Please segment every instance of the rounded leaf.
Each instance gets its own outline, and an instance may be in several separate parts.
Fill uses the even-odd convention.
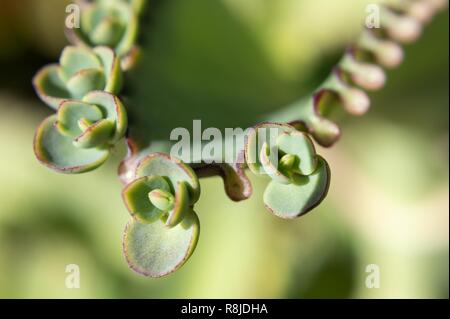
[[[54,109],[57,110],[60,104],[63,100],[71,98],[71,95],[67,88],[66,83],[60,79],[59,72],[59,65],[53,64],[44,67],[37,73],[33,79],[33,85],[37,94],[42,101]]]
[[[153,277],[161,277],[169,274],[175,271],[185,263],[194,251],[199,237],[200,227],[199,221],[195,212],[191,210],[183,221],[173,228],[168,228],[161,220],[148,224],[142,224],[134,220],[129,221],[124,233],[123,244],[124,254],[129,265],[133,270],[143,275]]]
[[[321,203],[326,196],[329,188],[330,178],[330,172],[328,164],[322,157],[318,156],[318,164],[315,172],[308,176],[304,176],[298,175],[295,182],[287,185],[271,181],[265,191],[264,196],[264,202],[266,207],[275,215],[284,219],[292,219],[305,214]]]
[[[192,168],[181,161],[177,159],[171,158],[167,155],[162,153],[153,153],[141,160],[137,166],[135,172],[135,177],[137,178],[145,176],[158,176],[165,177],[169,179],[173,187],[176,187],[179,183],[186,182],[188,187],[189,193],[190,204],[197,202],[200,195],[200,185],[197,177]]]
[[[170,186],[164,178],[157,176],[145,176],[135,180],[126,186],[122,192],[122,197],[128,210],[135,219],[142,223],[152,223],[159,219],[163,216],[164,212],[153,205],[149,199],[148,194],[154,190],[157,189],[170,192]]]
[[[106,45],[112,48],[116,53],[121,58],[128,54],[134,46],[137,37],[138,27],[138,16],[131,4],[124,1],[98,1],[85,6],[83,10],[81,19],[83,27],[78,29],[68,29],[68,35],[70,40],[75,44],[83,44],[89,47],[100,45]]]
[[[53,115],[44,120],[38,128],[34,140],[34,151],[38,160],[45,165],[54,170],[65,173],[80,173],[89,171],[96,168],[106,161],[109,155],[109,149],[81,149],[73,145],[73,139],[62,134],[56,126],[57,116]]]
[[[82,70],[89,69],[101,69],[102,66],[100,61],[96,55],[90,50],[86,48],[80,47],[70,46],[66,46],[63,51],[60,58],[60,66],[59,73],[61,80],[65,81],[69,81],[75,74]]]
[[[280,151],[289,154],[297,156],[299,160],[298,169],[299,173],[303,175],[309,175],[314,172],[317,166],[317,160],[316,153],[313,142],[311,140],[308,135],[302,132],[296,131],[288,133],[286,132],[281,134],[277,139],[277,144]]]
[[[115,122],[115,130],[114,134],[111,139],[111,143],[117,142],[121,138],[123,137],[126,131],[128,122],[127,119],[127,113],[123,104],[118,97],[109,93],[101,91],[95,91],[88,94],[83,98],[83,102],[93,104],[100,108],[103,112],[104,118]]]
[[[84,69],[79,71],[71,77],[67,83],[67,87],[71,95],[75,99],[80,99],[84,97],[88,93],[92,91],[104,89],[106,83],[104,74],[101,69]]]
[[[93,123],[101,119],[103,115],[101,111],[97,106],[83,102],[73,101],[68,100],[61,103],[57,113],[58,117],[57,126],[61,133],[74,138],[78,136],[84,132],[80,127],[79,122],[82,119]]]
[[[119,60],[111,49],[106,47],[98,47],[92,50],[88,48],[68,46],[64,50],[60,59],[60,65],[52,64],[41,69],[36,75],[33,80],[33,84],[38,95],[43,101],[54,109],[57,109],[62,101],[70,99],[81,99],[88,93],[96,90],[100,90],[114,94],[118,93],[122,85],[122,73]]]

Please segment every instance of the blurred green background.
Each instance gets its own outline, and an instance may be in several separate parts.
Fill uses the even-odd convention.
[[[0,249],[0,298],[271,298],[448,298],[449,250],[448,155],[448,11],[442,13],[426,28],[422,38],[415,44],[407,46],[405,64],[390,73],[387,88],[373,95],[373,108],[364,118],[344,118],[342,139],[333,149],[319,149],[333,168],[329,197],[311,214],[294,221],[283,221],[272,216],[263,208],[262,195],[267,180],[252,177],[255,190],[251,200],[234,204],[226,197],[220,178],[202,180],[202,196],[197,208],[202,227],[199,243],[194,254],[183,268],[166,278],[156,280],[142,277],[129,270],[121,252],[122,230],[129,217],[120,197],[121,187],[115,172],[123,150],[119,150],[107,164],[95,172],[79,176],[58,175],[40,165],[33,155],[32,141],[35,128],[51,110],[38,100],[31,87],[31,79],[38,68],[57,59],[66,42],[63,33],[66,0],[0,0]],[[187,114],[218,124],[223,117],[223,126],[251,122],[253,115],[283,106],[307,93],[323,79],[340,56],[346,44],[358,35],[364,14],[365,0],[153,0],[145,37],[146,53],[155,71],[148,76],[149,93],[148,104],[155,112],[175,105]],[[81,289],[67,289],[65,267],[69,264],[80,265]],[[381,288],[369,290],[365,284],[368,264],[378,264],[381,272]],[[161,113],[156,122],[164,129],[173,128],[170,118]],[[240,111],[234,124],[229,122],[232,109]]]

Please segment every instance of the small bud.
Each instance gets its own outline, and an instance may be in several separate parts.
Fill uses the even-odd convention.
[[[345,109],[350,113],[357,115],[362,115],[366,113],[370,107],[370,100],[368,96],[364,91],[355,88],[351,88],[341,93],[342,98]]]
[[[173,195],[170,193],[166,191],[160,189],[156,189],[152,191],[148,194],[148,196],[150,201],[154,206],[162,211],[166,212],[170,211],[174,208],[174,204],[175,200]]]
[[[377,59],[379,63],[388,68],[394,68],[398,66],[402,63],[404,58],[404,54],[403,50],[401,46],[391,41],[385,41],[380,44],[376,50],[375,54]]]
[[[420,22],[424,24],[424,23],[428,23],[432,18],[435,13],[435,8],[432,3],[431,3],[427,1],[413,1],[408,9],[408,15]]]
[[[388,40],[381,39],[376,36],[371,32],[366,30],[363,34],[361,38],[359,43],[357,44],[357,48],[365,50],[371,52],[374,56],[378,63],[385,67],[390,68],[396,67],[402,63],[404,54],[403,55],[403,50],[400,45],[392,41]]]
[[[354,82],[358,85],[365,89],[370,90],[377,90],[384,86],[386,80],[386,76],[383,70],[379,67],[375,65],[366,64],[364,65],[360,65],[351,72],[351,77]]]
[[[422,29],[421,25],[418,21],[411,17],[403,16],[399,16],[392,19],[390,24],[389,22],[387,26],[386,25],[388,34],[391,38],[402,43],[410,43],[415,41],[421,35]]]
[[[82,118],[78,120],[78,125],[79,127],[83,132],[87,130],[87,129],[94,123],[85,118]]]
[[[292,170],[297,163],[298,163],[297,158],[298,160],[297,156],[290,154],[286,154],[280,159],[279,164],[280,171],[287,171],[285,172]]]

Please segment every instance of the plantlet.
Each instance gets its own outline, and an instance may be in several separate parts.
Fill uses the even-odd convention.
[[[169,274],[183,265],[194,251],[199,237],[199,219],[193,208],[200,196],[200,178],[219,176],[223,178],[227,195],[234,201],[246,200],[252,193],[252,186],[246,175],[246,169],[257,175],[268,177],[270,181],[262,197],[265,205],[270,212],[283,219],[292,219],[306,214],[323,201],[329,189],[331,173],[326,160],[316,153],[314,142],[326,147],[334,146],[341,134],[341,128],[328,117],[335,107],[341,107],[349,113],[361,116],[370,108],[370,100],[366,92],[382,88],[387,80],[383,68],[397,67],[403,61],[403,52],[399,43],[409,43],[418,37],[422,27],[446,2],[437,0],[394,0],[381,8],[381,29],[364,29],[360,39],[347,50],[328,78],[309,96],[279,111],[255,116],[255,126],[246,131],[244,145],[232,150],[233,154],[222,154],[219,159],[205,158],[185,162],[167,154],[172,143],[152,140],[152,121],[158,121],[148,116],[151,101],[139,99],[139,90],[131,90],[125,106],[118,97],[123,86],[132,86],[142,82],[147,57],[144,49],[139,49],[137,42],[140,22],[146,4],[144,0],[97,0],[79,2],[81,9],[81,29],[67,29],[68,38],[74,44],[65,48],[61,56],[59,65],[49,65],[38,72],[33,81],[38,96],[57,112],[43,121],[35,134],[34,149],[38,161],[57,171],[67,173],[81,173],[97,168],[108,158],[110,151],[124,137],[128,146],[128,155],[120,165],[119,176],[124,185],[122,196],[131,218],[124,232],[123,248],[127,261],[132,269],[146,276],[159,277]],[[123,72],[128,72],[125,84]]]

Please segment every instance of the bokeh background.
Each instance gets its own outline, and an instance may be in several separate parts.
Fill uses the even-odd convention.
[[[118,149],[114,158],[95,172],[78,176],[59,175],[40,165],[33,155],[32,141],[35,128],[51,111],[36,98],[30,80],[38,68],[57,59],[66,42],[63,32],[66,0],[0,0],[0,298],[7,298],[423,298],[448,298],[449,267],[448,122],[448,11],[443,12],[426,28],[422,38],[406,48],[406,61],[399,69],[390,72],[387,88],[373,95],[373,109],[363,118],[346,117],[343,121],[343,138],[333,149],[319,151],[328,159],[333,171],[329,197],[313,212],[295,221],[278,220],[265,210],[261,201],[266,179],[252,178],[256,190],[250,200],[234,204],[226,197],[220,178],[202,180],[203,193],[197,208],[202,227],[199,243],[194,254],[183,268],[166,278],[156,280],[142,277],[129,270],[121,252],[122,230],[129,217],[120,197],[121,187],[115,172],[124,149]],[[175,103],[187,113],[192,105],[208,114],[226,114],[227,105],[243,109],[236,118],[248,120],[259,110],[276,109],[297,99],[320,83],[340,56],[345,46],[358,35],[368,1],[360,0],[152,0],[150,29],[153,35],[149,53],[156,71],[148,75],[149,90],[153,93],[148,106],[160,111],[169,103]],[[79,264],[81,273],[81,289],[67,289],[65,267],[69,264]],[[369,290],[365,285],[368,264],[378,264],[381,272],[381,288]],[[158,125],[171,125],[163,111]]]

